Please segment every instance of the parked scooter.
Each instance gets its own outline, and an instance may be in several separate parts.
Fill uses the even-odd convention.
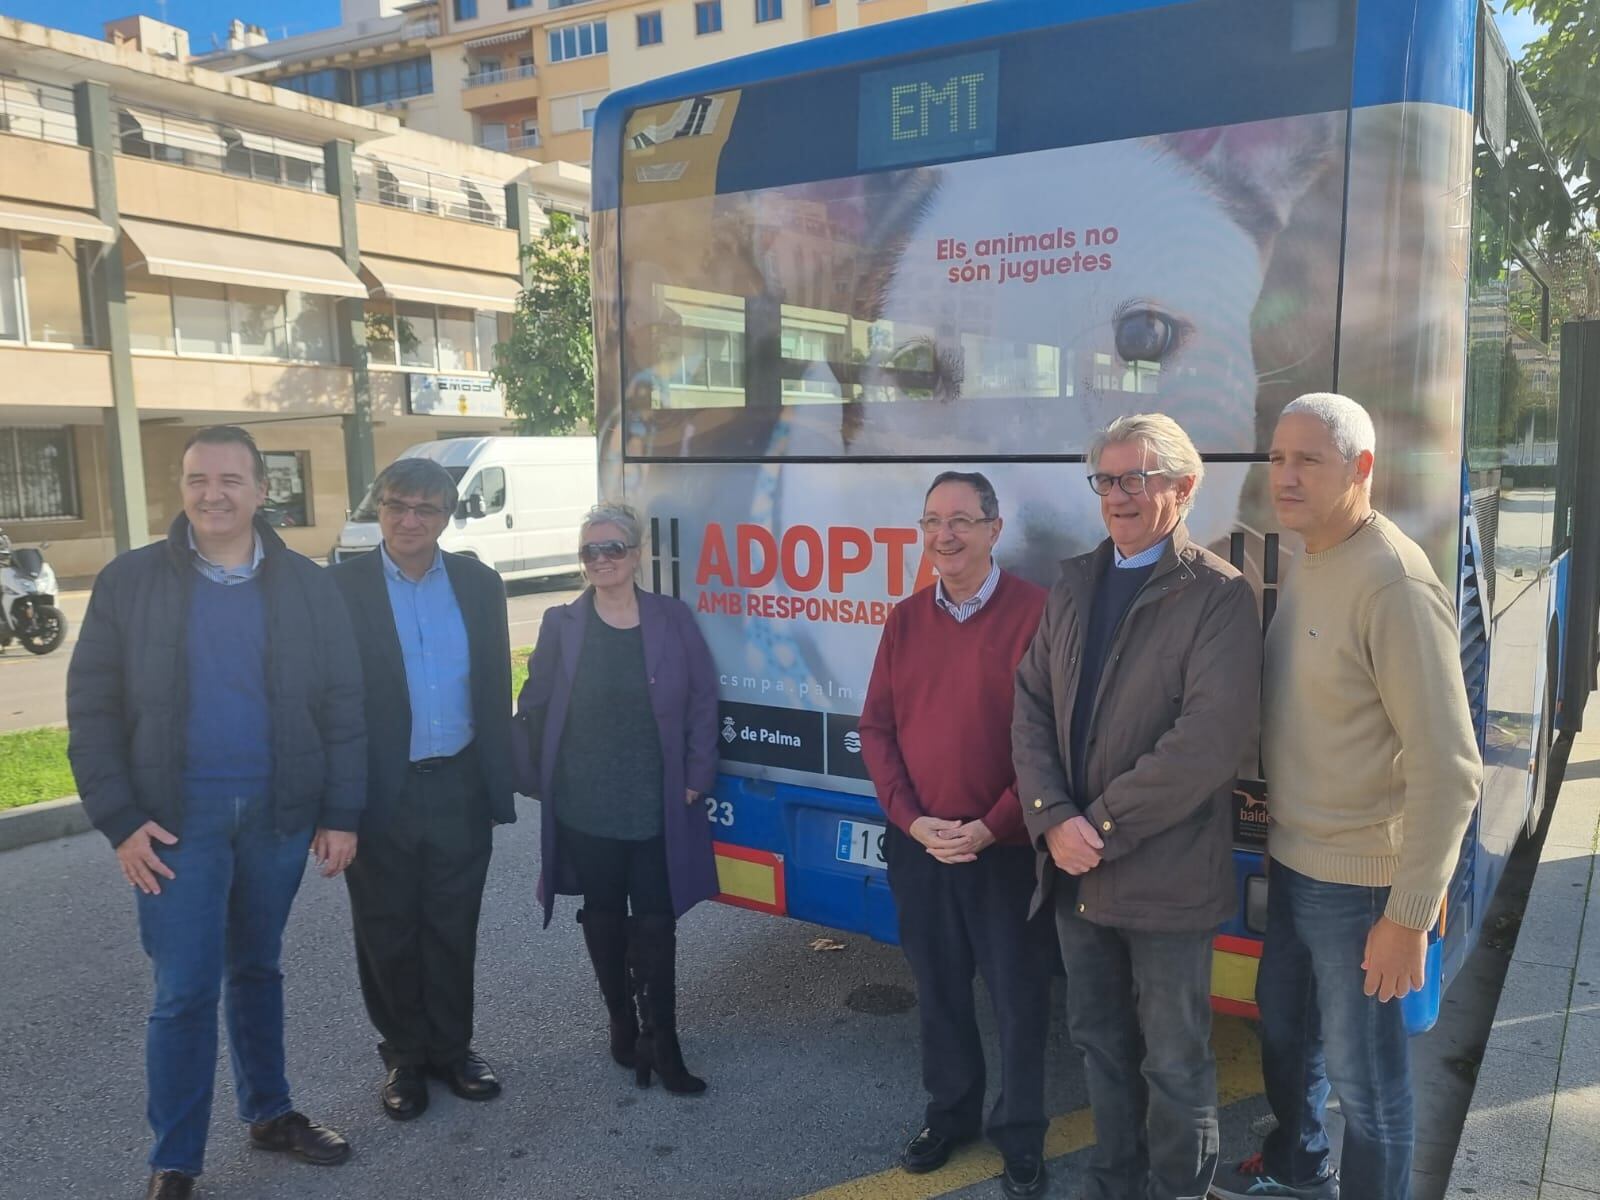
[[[0,649],[8,646],[13,640],[20,641],[24,648],[35,655],[44,655],[59,647],[65,639],[68,626],[65,616],[56,605],[57,580],[54,571],[44,560],[43,551],[49,543],[37,548],[13,549],[7,536],[0,531]]]

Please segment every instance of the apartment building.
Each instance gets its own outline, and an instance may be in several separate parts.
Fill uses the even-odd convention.
[[[276,41],[236,23],[227,45],[196,60],[233,75],[394,113],[409,127],[518,155],[587,164],[591,153],[590,129],[598,103],[613,89],[716,61],[843,30],[912,16],[979,0],[434,0],[401,4],[388,0],[343,0],[341,27]]]
[[[587,172],[570,164],[544,164],[405,129],[394,115],[223,75],[185,63],[167,25],[117,23],[114,45],[0,17],[0,524],[16,542],[51,541],[50,558],[65,577],[91,576],[116,551],[161,535],[177,510],[180,448],[194,428],[221,421],[247,425],[268,457],[270,518],[294,549],[324,555],[378,466],[417,440],[509,430],[503,397],[487,375],[521,286],[519,247],[546,223],[532,186],[579,210],[588,202]]]

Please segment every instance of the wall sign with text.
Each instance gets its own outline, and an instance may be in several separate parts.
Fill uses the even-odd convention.
[[[413,415],[450,415],[504,419],[506,415],[504,388],[492,378],[411,373],[406,376],[408,383],[408,410]]]

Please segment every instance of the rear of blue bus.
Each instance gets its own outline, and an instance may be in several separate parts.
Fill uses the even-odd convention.
[[[727,902],[896,941],[881,847],[886,822],[861,761],[855,727],[882,624],[894,605],[933,581],[915,524],[928,481],[944,468],[981,469],[995,482],[1004,518],[999,564],[1048,586],[1061,559],[1090,550],[1105,536],[1083,458],[1092,432],[1123,412],[1166,411],[1187,429],[1208,464],[1189,530],[1253,580],[1266,625],[1297,550],[1273,518],[1264,460],[1277,410],[1304,391],[1340,390],[1367,400],[1388,455],[1373,498],[1428,550],[1443,580],[1461,576],[1464,359],[1477,7],[1466,0],[1199,0],[1181,5],[1105,0],[1073,6],[1082,19],[1061,24],[1061,5],[1035,0],[1000,0],[772,51],[616,93],[601,107],[595,141],[594,264],[602,491],[639,505],[651,528],[646,584],[695,608],[719,668],[723,775],[706,803]],[[1265,907],[1266,790],[1249,755],[1234,800],[1239,915],[1218,936],[1213,992],[1221,1010],[1251,1013]],[[1431,994],[1414,1002],[1413,1025],[1430,1025],[1443,983],[1436,947]]]

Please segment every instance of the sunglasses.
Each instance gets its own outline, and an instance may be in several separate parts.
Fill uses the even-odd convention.
[[[580,559],[585,562],[593,562],[601,560],[617,561],[622,560],[633,546],[620,540],[608,540],[599,542],[586,542],[580,548]]]

